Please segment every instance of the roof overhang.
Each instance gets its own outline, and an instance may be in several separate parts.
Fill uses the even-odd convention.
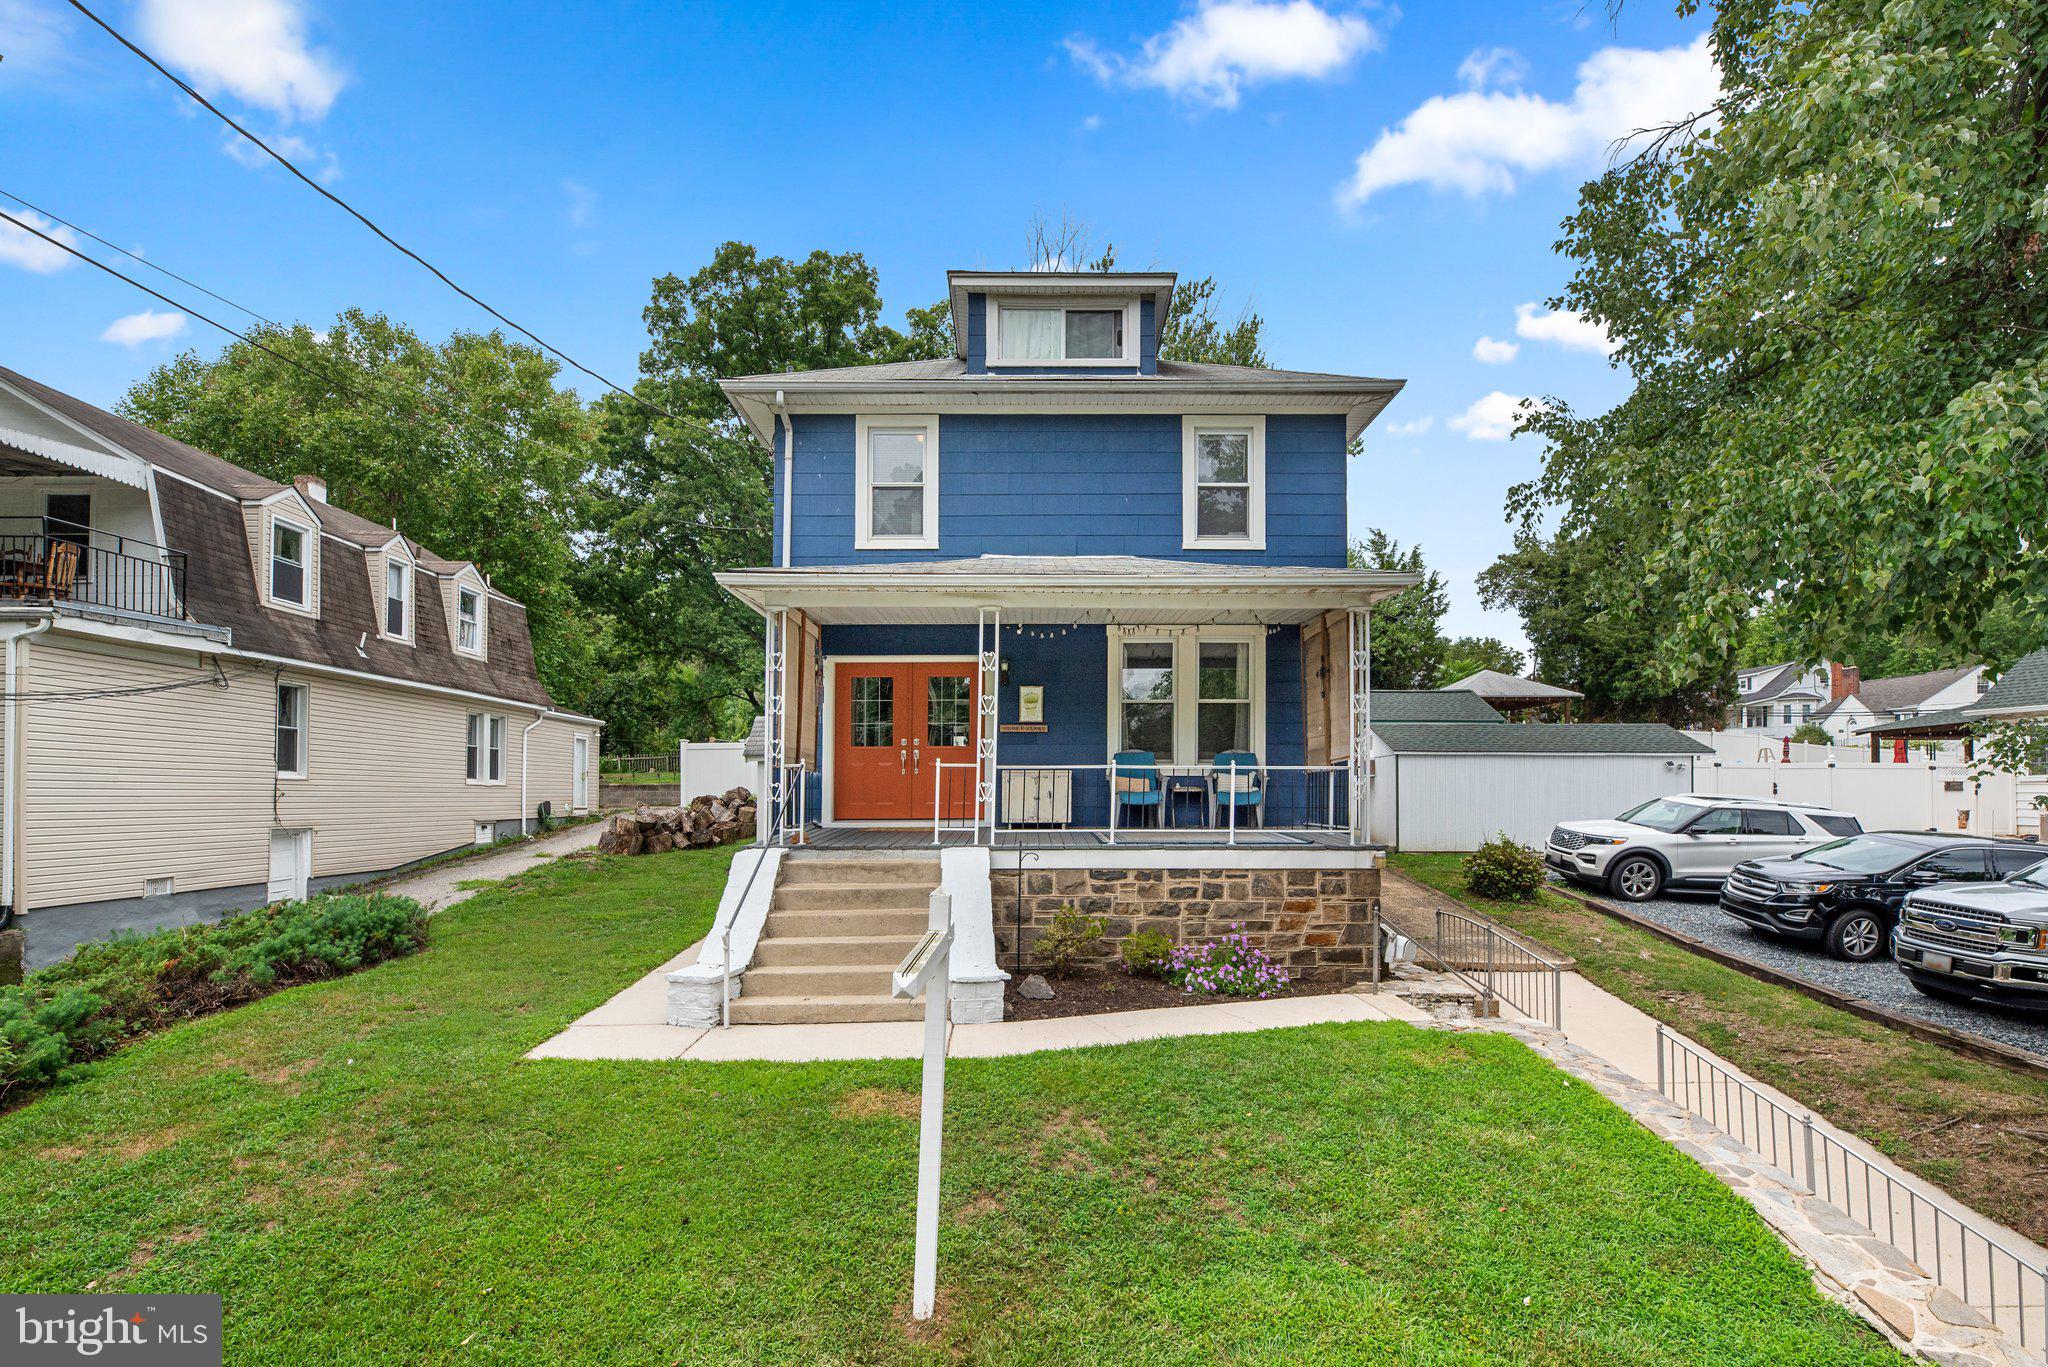
[[[133,457],[108,453],[9,427],[0,427],[0,449],[23,454],[139,489],[147,489],[147,465]]]
[[[994,294],[1012,298],[1101,298],[1105,296],[1147,296],[1155,302],[1155,326],[1164,327],[1178,276],[1172,272],[1058,272],[1054,271],[998,272],[955,270],[948,272],[949,303],[958,357],[965,358],[968,333],[967,300],[971,293]]]
[[[716,581],[758,613],[795,608],[822,625],[975,623],[982,608],[999,608],[1005,622],[1042,624],[1165,625],[1287,625],[1311,621],[1325,611],[1366,608],[1419,582],[1418,575],[1393,571],[1247,567],[1240,575],[1214,569],[1182,576],[1091,571],[905,573],[902,564],[866,568],[767,568],[717,573]]]
[[[721,387],[762,446],[773,449],[774,416],[779,394],[786,411],[845,413],[1150,413],[1343,414],[1346,419],[1346,443],[1353,441],[1403,388],[1403,380],[1271,380],[1250,384],[1150,376],[969,376],[951,379],[802,382],[799,374],[723,381]]]

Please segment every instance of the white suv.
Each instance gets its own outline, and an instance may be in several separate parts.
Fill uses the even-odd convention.
[[[1684,794],[1645,802],[1614,819],[1562,822],[1547,839],[1546,864],[1567,876],[1633,902],[1647,901],[1667,889],[1717,890],[1735,865],[1749,859],[1786,858],[1831,840],[1862,832],[1859,820],[1848,813],[1810,805],[1722,795]]]

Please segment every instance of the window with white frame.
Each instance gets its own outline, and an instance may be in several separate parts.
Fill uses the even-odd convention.
[[[1113,751],[1150,751],[1161,764],[1208,764],[1225,751],[1259,752],[1263,744],[1262,629],[1205,628],[1201,631],[1149,637],[1138,633],[1111,640],[1112,702],[1109,743]]]
[[[856,516],[856,548],[936,548],[938,544],[938,419],[933,416],[886,417],[875,415],[861,417],[856,422],[858,489]]]
[[[284,778],[303,778],[307,775],[308,739],[308,690],[305,684],[278,684],[276,693],[275,754],[277,775]]]
[[[269,565],[269,590],[272,601],[304,608],[308,603],[308,557],[310,529],[274,516],[271,522]]]
[[[502,717],[480,713],[470,713],[467,718],[466,755],[466,780],[472,783],[499,783],[503,781],[503,757],[504,721]]]
[[[1186,416],[1183,421],[1184,466],[1183,529],[1184,548],[1263,549],[1265,524],[1265,417],[1206,417]]]
[[[1134,328],[1133,306],[1128,303],[1099,303],[1061,306],[1000,302],[992,305],[995,313],[989,364],[1126,364],[1132,360],[1129,343]]]
[[[411,566],[394,557],[386,560],[385,567],[384,604],[384,635],[395,639],[404,640],[410,636]]]
[[[458,585],[456,590],[457,614],[456,649],[469,654],[482,654],[484,637],[484,595],[480,589],[467,585]]]

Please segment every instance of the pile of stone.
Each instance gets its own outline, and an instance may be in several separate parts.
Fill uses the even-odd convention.
[[[754,838],[756,810],[754,795],[744,787],[736,787],[716,796],[699,796],[686,806],[655,807],[644,805],[608,818],[597,845],[597,853],[632,855],[661,853],[678,848],[699,848]]]

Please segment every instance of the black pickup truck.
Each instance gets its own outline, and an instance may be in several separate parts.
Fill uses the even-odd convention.
[[[1934,832],[1872,832],[1834,841],[1785,859],[1750,861],[1736,866],[1724,884],[1718,904],[1724,912],[1754,928],[1785,937],[1819,942],[1836,958],[1869,962],[1885,953],[1903,901],[1909,892],[1941,883],[1979,883],[2004,880],[2048,857],[2048,850],[2031,843]]]

